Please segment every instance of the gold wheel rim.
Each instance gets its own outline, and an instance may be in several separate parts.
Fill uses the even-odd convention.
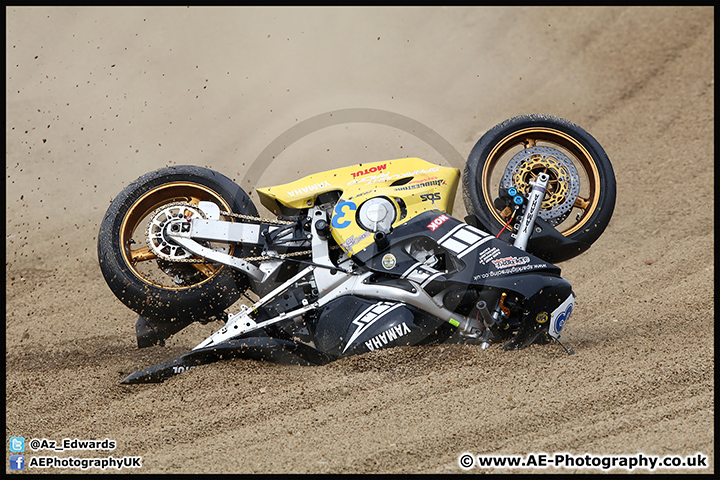
[[[514,147],[522,146],[526,148],[533,146],[538,142],[547,142],[561,147],[570,153],[581,166],[588,179],[589,194],[584,197],[578,197],[572,208],[579,208],[582,212],[580,218],[570,227],[560,232],[563,236],[568,236],[582,229],[592,216],[599,203],[600,189],[600,178],[596,163],[585,147],[570,136],[560,131],[554,129],[541,127],[531,127],[513,133],[507,136],[495,146],[488,156],[486,164],[482,171],[481,186],[483,199],[492,214],[502,226],[507,223],[507,219],[495,208],[491,194],[491,179],[492,173],[504,154]]]
[[[124,218],[120,228],[120,244],[123,258],[128,266],[140,280],[150,285],[168,290],[181,290],[191,288],[206,282],[219,273],[223,266],[217,267],[207,264],[195,263],[189,264],[206,276],[204,280],[189,286],[172,286],[162,285],[149,279],[138,270],[137,266],[144,262],[153,261],[158,258],[144,242],[141,247],[132,249],[132,237],[142,222],[149,214],[166,204],[177,202],[186,202],[196,205],[201,201],[211,201],[220,205],[222,210],[231,211],[230,205],[218,194],[208,187],[190,182],[172,182],[157,187],[144,194],[131,206]]]

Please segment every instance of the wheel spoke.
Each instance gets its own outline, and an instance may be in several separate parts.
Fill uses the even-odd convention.
[[[156,256],[149,247],[145,246],[132,251],[130,257],[131,261],[134,263],[152,260],[157,258]]]
[[[202,199],[198,197],[190,195],[189,198],[188,203],[193,203],[191,204],[197,205]]]
[[[585,210],[589,207],[590,203],[590,201],[589,200],[578,196],[575,201],[572,207],[576,207]]]
[[[209,278],[217,272],[217,269],[213,266],[208,264],[198,263],[192,263],[191,265],[207,277]]]
[[[535,147],[537,142],[536,139],[532,138],[526,138],[523,142],[524,147],[525,149]]]

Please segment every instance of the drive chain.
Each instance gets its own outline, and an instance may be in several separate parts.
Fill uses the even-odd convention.
[[[266,224],[282,226],[292,225],[296,222],[277,219],[269,219],[256,216],[225,211],[220,211],[221,215],[247,221],[256,222]],[[146,232],[146,241],[148,246],[158,257],[168,261],[186,263],[214,263],[202,258],[175,258],[161,254],[151,247],[152,243],[150,239],[150,225]],[[269,260],[272,259],[277,259],[281,260],[286,258],[312,254],[312,250],[301,251],[281,254],[277,254],[276,256],[264,255],[252,257],[234,257],[247,262]],[[163,206],[155,210],[150,216],[154,219],[161,211],[174,207],[186,207],[198,212],[204,217],[201,210],[194,204],[183,202],[174,202]]]

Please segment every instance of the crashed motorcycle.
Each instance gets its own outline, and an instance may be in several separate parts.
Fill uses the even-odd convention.
[[[459,169],[431,164],[418,158],[403,158],[340,168],[311,175],[288,184],[256,189],[260,203],[276,216],[262,219],[248,194],[224,174],[196,166],[171,166],[146,174],[127,186],[112,202],[102,222],[98,238],[98,259],[103,276],[117,298],[140,316],[135,324],[138,347],[155,346],[194,322],[225,321],[222,327],[187,353],[159,365],[141,369],[121,381],[126,384],[160,382],[196,366],[230,358],[250,358],[288,364],[321,365],[340,358],[396,346],[441,344],[477,344],[481,349],[497,343],[507,351],[558,340],[575,304],[574,290],[556,265],[587,250],[608,226],[617,196],[614,173],[606,152],[593,137],[577,125],[555,116],[535,114],[511,118],[486,131],[471,150],[462,175],[463,200],[468,214],[462,221],[451,214],[461,175]],[[236,312],[226,312],[237,303]]]

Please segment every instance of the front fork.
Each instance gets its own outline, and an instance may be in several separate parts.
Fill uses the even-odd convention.
[[[527,201],[527,207],[524,215],[520,221],[520,224],[513,246],[522,250],[526,250],[528,241],[533,231],[537,217],[540,211],[542,202],[547,189],[550,176],[544,173],[540,173],[535,181],[530,182],[532,189]]]

